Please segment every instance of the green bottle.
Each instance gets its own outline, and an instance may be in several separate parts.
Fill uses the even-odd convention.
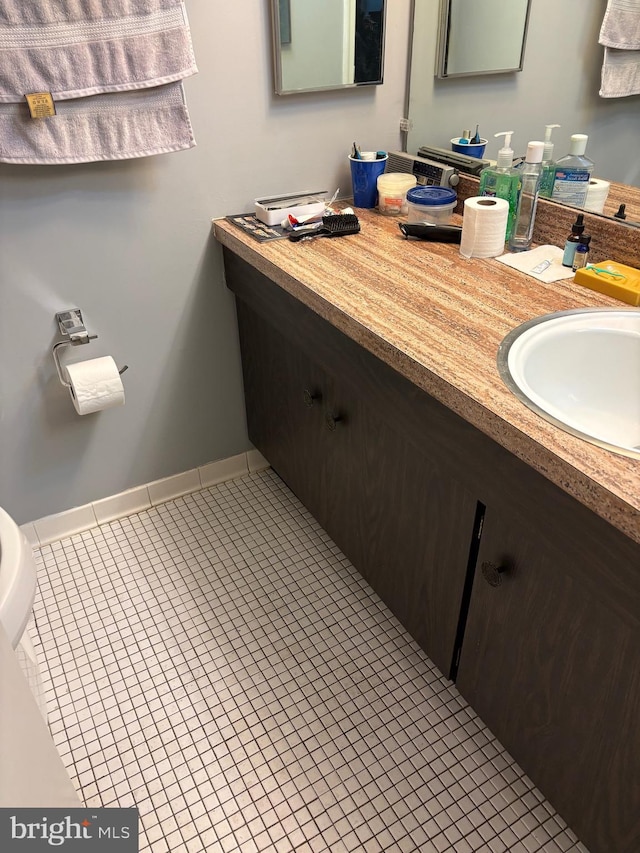
[[[480,184],[479,195],[484,196],[491,196],[501,198],[507,201],[509,205],[509,211],[505,241],[510,239],[515,221],[521,182],[521,176],[519,171],[513,167],[514,150],[510,147],[513,131],[509,131],[495,134],[495,137],[505,136],[505,145],[498,151],[497,165],[485,168],[480,175]]]
[[[552,197],[556,174],[556,164],[553,159],[554,145],[551,139],[552,130],[561,126],[557,124],[546,125],[544,141],[544,149],[541,174],[539,195],[546,198]]]

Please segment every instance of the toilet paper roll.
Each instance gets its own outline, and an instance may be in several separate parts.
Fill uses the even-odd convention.
[[[465,199],[464,206],[460,253],[464,258],[490,258],[503,254],[509,210],[509,205],[507,201],[501,198],[484,196]]]
[[[73,363],[66,366],[67,378],[71,385],[70,392],[75,409],[81,416],[125,404],[125,398],[123,384],[115,362],[111,356],[104,356],[99,358]]]
[[[589,184],[584,209],[592,212],[603,213],[605,204],[610,190],[610,183],[604,180],[595,178],[591,178]]]

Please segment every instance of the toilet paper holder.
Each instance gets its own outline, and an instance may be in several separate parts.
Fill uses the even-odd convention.
[[[69,346],[76,346],[86,344],[99,337],[95,334],[89,334],[84,324],[81,309],[74,308],[61,312],[57,312],[55,316],[61,334],[69,339],[57,342],[53,347],[52,352],[59,380],[64,387],[71,388],[71,384],[64,377],[59,358],[59,349]],[[128,364],[119,369],[120,376],[128,369]]]

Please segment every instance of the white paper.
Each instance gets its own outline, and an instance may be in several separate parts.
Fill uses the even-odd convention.
[[[517,253],[508,253],[496,258],[496,260],[522,272],[542,282],[549,283],[564,279],[573,278],[575,274],[571,268],[562,266],[563,250],[556,246],[550,245],[543,245],[531,250]],[[532,272],[535,267],[548,260],[552,263],[541,273]]]

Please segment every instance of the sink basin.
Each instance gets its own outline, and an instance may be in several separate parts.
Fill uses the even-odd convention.
[[[506,336],[498,350],[498,368],[503,379],[511,391],[526,405],[544,418],[572,434],[617,453],[634,458],[640,458],[640,309],[581,309],[542,316],[519,326]]]
[[[21,639],[32,610],[36,586],[36,566],[31,548],[21,530],[9,515],[0,508],[0,623],[4,629],[14,649]]]

